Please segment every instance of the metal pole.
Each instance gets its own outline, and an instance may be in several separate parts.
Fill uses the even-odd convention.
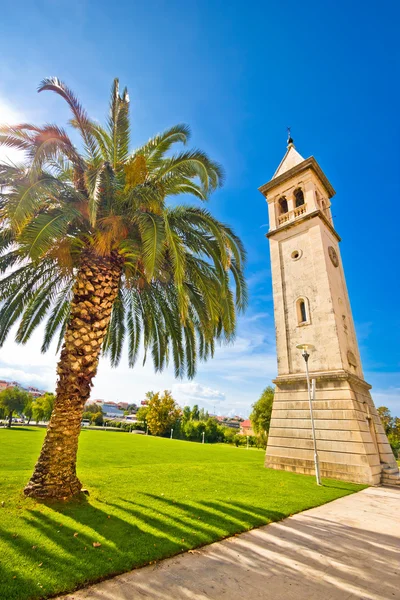
[[[315,397],[315,379],[312,380],[313,391],[311,391],[308,364],[309,354],[304,350],[303,355],[306,365],[306,372],[308,392],[310,413],[312,432],[314,451],[315,474],[316,476],[317,485],[321,485],[320,473],[319,468],[319,462],[316,441],[314,421],[313,414],[312,401]]]
[[[246,436],[247,440],[247,449],[249,449],[249,436]]]
[[[321,481],[319,463],[319,458],[317,450],[314,421],[313,417],[313,413],[311,413],[312,415],[313,434],[314,444],[315,461],[316,469],[316,473],[317,481],[318,485],[322,485]],[[316,380],[312,378],[312,406],[315,401],[316,385]]]
[[[171,439],[173,438],[173,428],[171,428],[170,440]]]
[[[202,435],[202,442],[204,445],[205,441],[205,433],[203,430]]]

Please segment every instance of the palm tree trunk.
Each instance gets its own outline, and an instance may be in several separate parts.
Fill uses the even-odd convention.
[[[115,253],[108,257],[100,257],[89,251],[84,254],[75,284],[70,316],[57,369],[58,377],[55,402],[42,450],[32,476],[24,491],[26,495],[41,498],[67,499],[80,492],[82,486],[76,474],[76,462],[79,436],[84,405],[89,398],[93,379],[96,373],[102,345],[109,323],[113,304],[117,296],[122,272],[122,258]]]

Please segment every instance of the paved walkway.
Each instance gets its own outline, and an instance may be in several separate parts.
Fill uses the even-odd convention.
[[[281,521],[208,546],[111,579],[67,596],[68,600],[240,600],[400,600],[400,488],[371,488]]]

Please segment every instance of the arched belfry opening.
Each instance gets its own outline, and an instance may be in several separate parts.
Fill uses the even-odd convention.
[[[295,205],[296,208],[301,206],[305,204],[304,195],[304,194],[301,188],[298,188],[294,191]]]
[[[281,215],[287,213],[288,211],[288,203],[286,197],[285,198],[284,196],[279,199],[279,205],[280,213]]]

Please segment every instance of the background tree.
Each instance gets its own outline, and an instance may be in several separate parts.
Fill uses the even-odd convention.
[[[224,437],[224,441],[227,443],[234,444],[237,437],[237,430],[227,427],[223,427]]]
[[[166,433],[170,430],[181,415],[181,410],[173,398],[171,392],[166,390],[162,396],[160,393],[153,394],[151,400],[149,401],[147,415],[147,423],[152,435],[162,435]]]
[[[42,403],[40,402],[34,401],[32,407],[32,416],[36,423],[38,425],[40,421],[44,421],[45,420],[44,413],[44,407]]]
[[[392,430],[388,438],[395,456],[397,458],[399,458],[400,454],[400,417],[394,417],[392,426]]]
[[[90,413],[92,414],[91,423],[97,426],[101,426],[104,424],[104,420],[103,413],[100,411],[96,412],[98,413]]]
[[[24,407],[23,412],[25,417],[28,421],[27,424],[29,425],[33,415],[33,399],[30,395]]]
[[[390,411],[387,407],[383,406],[382,406],[377,408],[377,411],[379,415],[386,434],[387,435],[391,432],[393,425],[393,419]]]
[[[25,405],[29,402],[30,398],[29,394],[25,391],[22,390],[17,387],[8,387],[0,392],[0,404],[3,408],[7,416],[8,420],[8,427],[12,427],[12,420],[14,413],[20,414],[24,409]]]
[[[203,421],[207,421],[209,417],[209,413],[203,408],[202,407],[199,411],[199,420]]]
[[[258,401],[252,405],[252,413],[250,414],[250,418],[254,432],[258,434],[268,433],[270,426],[271,415],[274,395],[274,388],[268,385],[263,391]]]
[[[390,410],[386,406],[382,406],[377,408],[378,413],[380,417],[386,434],[394,454],[397,459],[400,454],[400,419],[397,417],[392,417]]]
[[[189,421],[191,418],[191,410],[190,406],[186,406],[183,408],[182,415],[182,421],[185,422]]]
[[[138,421],[142,423],[144,428],[146,429],[147,427],[147,422],[148,406],[141,406],[138,410],[136,416]]]
[[[190,419],[190,421],[182,422],[181,427],[181,436],[185,439],[189,441],[196,442],[200,442],[202,437],[202,432],[205,431],[205,424],[199,421]]]
[[[219,426],[216,420],[212,418],[207,418],[205,425],[205,441],[208,443],[213,443],[223,441],[223,435]]]
[[[37,423],[40,421],[49,421],[54,407],[55,397],[54,393],[45,393],[44,395],[34,400],[32,408],[33,417]]]
[[[200,414],[199,412],[199,408],[197,404],[195,404],[192,409],[191,412],[191,420],[196,421],[200,420],[199,419]]]
[[[162,371],[171,357],[177,376],[194,377],[198,360],[205,360],[213,355],[215,341],[228,342],[234,338],[237,312],[246,308],[246,289],[243,273],[245,254],[241,242],[229,227],[217,221],[206,209],[185,205],[168,206],[168,198],[189,193],[204,202],[224,181],[221,167],[200,150],[174,151],[175,143],[187,144],[190,132],[186,125],[177,125],[151,139],[136,151],[130,152],[129,96],[126,89],[120,94],[118,80],[113,83],[108,121],[105,128],[90,119],[70,89],[55,77],[41,82],[39,91],[51,90],[67,101],[72,113],[70,124],[81,137],[81,147],[76,148],[65,130],[53,124],[41,126],[26,124],[0,127],[0,144],[25,151],[25,164],[0,165],[0,271],[4,276],[0,283],[0,346],[4,342],[12,326],[18,322],[16,341],[25,343],[39,323],[47,319],[42,350],[46,351],[56,334],[61,348],[55,405],[40,456],[25,492],[29,496],[68,498],[80,492],[81,484],[76,474],[76,456],[84,406],[89,397],[101,353],[108,354],[114,367],[119,363],[125,338],[127,342],[129,365],[135,365],[142,340],[146,356],[151,355],[156,371]]]

